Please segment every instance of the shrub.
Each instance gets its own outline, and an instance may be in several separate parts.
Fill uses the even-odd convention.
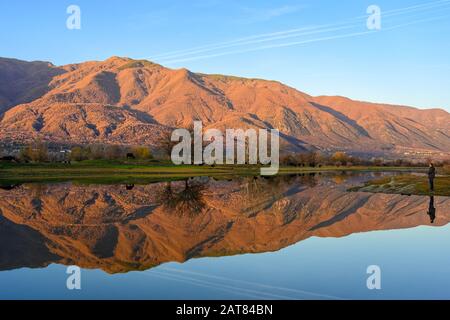
[[[152,156],[151,153],[150,149],[147,147],[136,147],[132,149],[133,155],[138,159],[144,160],[145,159],[151,159]]]
[[[48,149],[46,144],[39,140],[37,140],[37,141],[23,148],[20,152],[19,158],[23,161],[44,162],[48,160]]]
[[[74,147],[71,149],[70,158],[73,161],[81,161],[86,160],[88,159],[86,149],[84,149],[80,147]]]
[[[447,164],[443,166],[442,169],[443,173],[447,175],[450,175],[450,165],[448,164]]]

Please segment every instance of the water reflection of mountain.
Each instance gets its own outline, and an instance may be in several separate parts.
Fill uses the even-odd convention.
[[[144,186],[84,186],[68,184],[46,185],[22,185],[10,190],[0,190],[0,270],[24,267],[43,267],[51,263],[74,264],[87,268],[99,268],[111,273],[144,269],[171,261],[183,261],[195,257],[214,256],[275,251],[310,237],[340,237],[359,232],[416,227],[420,225],[430,225],[430,198],[424,197],[344,192],[347,186],[362,177],[349,177],[305,175],[287,178],[238,178],[232,181],[216,181],[201,179],[177,182],[167,182]],[[450,198],[434,197],[433,202],[435,212],[434,225],[441,226],[450,222]]]

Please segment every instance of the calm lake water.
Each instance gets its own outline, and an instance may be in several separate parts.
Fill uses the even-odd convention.
[[[147,185],[82,185],[74,183],[46,184],[24,184],[0,189],[0,299],[301,299],[450,299],[450,198],[377,194],[345,191],[350,187],[386,173],[330,174],[270,178],[239,177],[227,180],[200,178],[174,182],[163,182]],[[81,267],[81,290],[67,290],[67,267],[72,265]],[[381,268],[381,290],[367,289],[367,268],[373,264]]]

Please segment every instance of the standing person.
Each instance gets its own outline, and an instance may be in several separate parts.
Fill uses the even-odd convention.
[[[428,175],[430,190],[432,193],[434,190],[434,180],[436,172],[436,170],[432,162],[431,164],[430,162],[429,166]]]

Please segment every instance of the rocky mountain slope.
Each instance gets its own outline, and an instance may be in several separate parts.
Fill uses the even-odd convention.
[[[202,120],[205,126],[221,129],[228,128],[276,128],[281,131],[283,151],[309,149],[344,150],[359,152],[412,152],[450,153],[450,114],[442,110],[421,110],[413,108],[361,102],[339,97],[313,97],[275,81],[271,81],[194,73],[185,69],[173,70],[148,61],[114,57],[104,61],[95,61],[57,67],[47,63],[0,59],[0,141],[27,141],[39,137],[47,141],[81,143],[154,144],[158,136],[174,127],[187,127],[195,120]]]

